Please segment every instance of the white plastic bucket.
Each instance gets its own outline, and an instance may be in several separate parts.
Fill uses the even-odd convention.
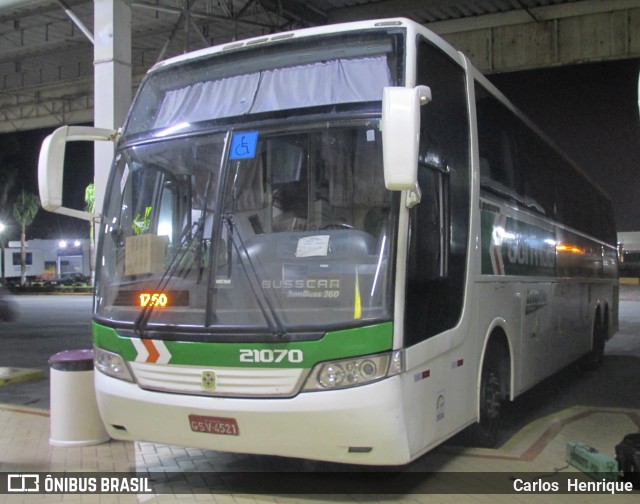
[[[107,433],[99,413],[95,396],[93,373],[93,350],[67,350],[54,355],[49,359],[50,369],[50,436],[49,443],[54,446],[84,446],[98,444],[109,441],[110,437]]]

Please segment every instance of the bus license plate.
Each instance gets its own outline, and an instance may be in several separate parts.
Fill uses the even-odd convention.
[[[236,419],[232,418],[219,417],[195,415],[189,415],[189,420],[192,431],[212,434],[238,436],[239,434],[239,429]]]

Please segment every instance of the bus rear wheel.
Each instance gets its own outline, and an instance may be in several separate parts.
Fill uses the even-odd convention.
[[[602,363],[604,359],[604,355],[606,339],[606,324],[602,323],[599,312],[594,321],[592,340],[593,342],[591,351],[582,359],[582,368],[589,371],[596,370]]]

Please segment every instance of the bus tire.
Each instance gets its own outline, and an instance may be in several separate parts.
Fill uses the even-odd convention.
[[[487,448],[493,447],[497,444],[500,428],[500,424],[502,409],[503,387],[503,378],[501,370],[501,353],[495,350],[488,352],[482,366],[479,402],[479,421],[474,427],[473,435],[475,445]]]
[[[582,368],[589,371],[593,371],[600,367],[604,359],[604,354],[606,339],[606,324],[603,324],[600,315],[599,310],[594,320],[592,339],[592,349],[583,359],[582,364]]]

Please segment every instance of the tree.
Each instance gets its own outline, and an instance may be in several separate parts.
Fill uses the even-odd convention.
[[[23,191],[17,196],[13,209],[13,213],[16,220],[21,225],[21,285],[24,286],[26,282],[26,227],[32,223],[38,211],[40,204],[38,197],[34,194]]]
[[[90,213],[94,215],[95,205],[95,188],[94,183],[90,183],[85,189],[85,193],[84,197],[85,203],[85,210]]]
[[[93,220],[89,223],[90,231],[89,238],[90,236],[90,284],[94,286],[94,280],[95,272],[94,274],[95,255],[94,228],[95,224]],[[93,215],[95,214],[95,187],[94,183],[90,183],[85,189],[84,199],[85,203],[85,211],[86,211]]]

